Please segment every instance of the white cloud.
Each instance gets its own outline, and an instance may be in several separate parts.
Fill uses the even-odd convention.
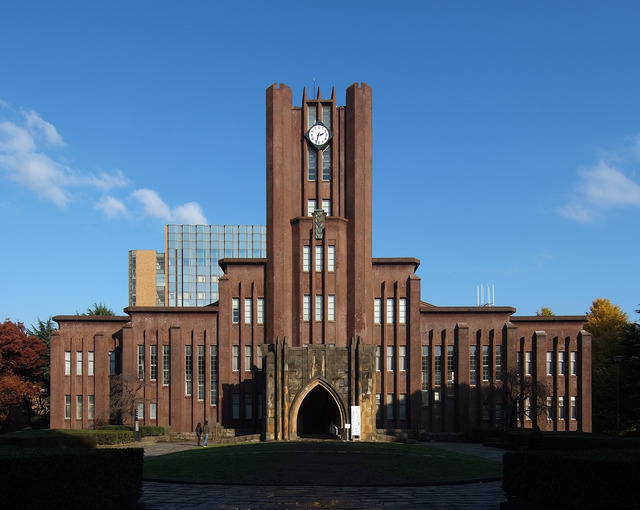
[[[609,153],[606,160],[602,160],[595,166],[578,168],[577,172],[579,180],[568,202],[559,208],[558,212],[566,218],[586,223],[594,220],[607,211],[616,208],[640,206],[640,184],[626,174],[621,168],[627,163],[638,163],[640,159],[640,137],[630,138],[630,143],[616,153]],[[612,161],[616,162],[615,166]]]
[[[195,202],[190,202],[176,207],[173,212],[173,221],[177,224],[207,224],[207,221],[199,204]]]
[[[107,195],[103,195],[99,201],[96,205],[96,209],[101,210],[108,218],[123,217],[128,216],[128,211],[126,206],[123,201],[116,198],[112,196]]]
[[[191,202],[177,206],[172,210],[159,196],[155,191],[144,187],[133,192],[132,196],[142,204],[144,212],[147,216],[162,220],[163,222],[181,224],[207,224],[207,221],[199,204],[195,202]]]

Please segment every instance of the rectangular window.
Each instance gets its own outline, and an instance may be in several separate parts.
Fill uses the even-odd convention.
[[[244,418],[249,420],[253,418],[253,412],[252,394],[250,393],[245,393],[244,396],[244,403],[245,411]]]
[[[526,351],[525,354],[525,375],[527,376],[531,376],[532,374],[532,352],[530,351]]]
[[[570,419],[573,420],[577,420],[577,406],[576,397],[571,395],[570,400]]]
[[[185,348],[185,396],[192,396],[193,372],[193,359],[192,346],[188,345]]]
[[[322,272],[323,270],[323,250],[322,246],[315,246],[315,271],[318,272]]]
[[[83,399],[82,395],[77,395],[76,400],[76,419],[81,420],[83,416]]]
[[[310,319],[311,297],[310,295],[304,295],[303,298],[303,321],[309,321]]]
[[[303,266],[303,272],[309,272],[310,270],[310,259],[311,247],[308,245],[303,245],[302,249],[303,251],[303,260],[302,258]]]
[[[317,111],[317,106],[315,105],[308,105],[307,118],[307,128],[309,128],[315,124],[316,123]]]
[[[163,345],[163,384],[168,385],[170,381],[170,345]]]
[[[204,400],[205,396],[205,345],[201,345],[197,347],[198,351],[198,357],[197,362],[198,372],[197,376],[198,384],[198,400]]]
[[[150,409],[149,416],[151,420],[156,420],[157,418],[157,403],[153,402],[151,403],[150,404]]]
[[[262,370],[262,358],[261,353],[260,346],[256,346],[256,354],[254,358],[255,360],[255,366],[258,371]]]
[[[520,351],[517,351],[516,354],[516,373],[518,376],[521,375],[521,365],[522,361],[521,359],[521,355]]]
[[[323,319],[323,296],[321,295],[316,295],[315,298],[315,320],[318,321],[322,321]]]
[[[88,375],[90,376],[94,376],[95,372],[95,352],[93,351],[89,351],[88,354]]]
[[[394,347],[392,346],[387,346],[387,371],[394,371]]]
[[[565,351],[561,351],[557,353],[558,359],[558,376],[564,376],[565,374]]]
[[[158,366],[157,345],[150,345],[150,380],[157,380]]]
[[[392,298],[387,298],[386,305],[387,303],[386,314],[386,320],[387,324],[393,324],[394,322],[394,299]]]
[[[577,358],[577,352],[575,351],[571,351],[570,354],[570,375],[573,376],[577,376],[578,369]]]
[[[393,394],[387,394],[386,397],[386,418],[389,422],[390,421],[394,420],[394,414],[395,416],[394,407],[394,401]]]
[[[546,373],[549,377],[553,375],[553,352],[547,351],[546,354]]]
[[[82,375],[83,371],[83,352],[81,351],[77,351],[76,354],[76,375]]]
[[[400,298],[399,301],[399,319],[398,319],[400,324],[406,324],[406,298]]]
[[[264,298],[257,298],[257,323],[260,324],[264,324]]]
[[[232,345],[232,371],[237,372],[240,370],[240,365],[239,367],[240,361],[239,362],[240,352],[240,348],[238,345],[234,345],[233,347]]]
[[[565,420],[565,407],[564,402],[565,396],[560,396],[562,397],[558,397],[558,419],[561,420]]]
[[[144,418],[144,402],[139,402],[137,408],[138,416],[138,420],[143,420]]]
[[[70,419],[71,417],[71,395],[65,395],[65,419]],[[69,353],[70,355],[70,350]]]
[[[495,405],[495,419],[496,423],[502,423],[503,419],[503,404],[499,403]]]
[[[470,349],[470,376],[469,380],[470,382],[470,386],[474,387],[477,386],[477,346],[471,344]]]
[[[442,386],[442,346],[434,346],[434,382],[436,387]]]
[[[495,350],[495,373],[496,377],[502,377],[502,345],[496,345]]]
[[[138,368],[137,370],[139,379],[143,379],[144,377],[144,345],[138,345],[138,353],[137,364]]]
[[[455,355],[454,346],[449,345],[451,346],[447,346],[447,387],[452,390],[455,380]],[[450,392],[448,396],[453,397],[453,392]]]
[[[380,324],[381,322],[381,302],[382,302],[381,298],[375,298],[374,301],[374,323],[376,324]]]
[[[327,248],[327,271],[330,272],[334,272],[335,270],[335,246],[330,244]]]
[[[335,321],[335,295],[328,295],[327,310],[327,320],[330,321]]]
[[[245,324],[251,324],[252,322],[252,299],[250,298],[245,298],[244,303],[244,320]]]
[[[71,351],[65,351],[65,362],[64,375],[70,375],[71,373]]]
[[[115,375],[117,372],[116,354],[114,351],[110,351],[109,354],[109,375]]]
[[[328,216],[332,216],[331,209],[331,200],[329,199],[322,199],[322,209],[326,214]]]
[[[237,393],[233,393],[232,396],[232,419],[237,420],[240,418],[240,395]]]
[[[95,416],[95,395],[88,395],[88,413],[87,415],[88,419],[93,420]]]
[[[322,121],[325,126],[330,129],[331,129],[332,124],[331,119],[331,105],[322,105]]]
[[[314,212],[316,209],[316,200],[314,199],[310,199],[308,200],[307,215],[309,216],[313,216]]]
[[[547,397],[546,400],[546,405],[547,419],[549,420],[553,420],[554,418],[554,407],[552,397]]]
[[[429,346],[422,346],[421,353],[422,383],[421,381],[422,403],[423,408],[429,406],[429,390],[430,376],[429,378],[430,369]]]
[[[379,394],[376,394],[376,421],[380,423],[381,423],[382,419],[382,413],[383,409],[381,403],[381,394],[377,393]]]
[[[210,349],[210,372],[211,376],[210,389],[210,395],[211,405],[217,405],[218,388],[217,383],[218,385],[218,349],[217,345],[212,345]]]
[[[381,358],[382,354],[382,350],[381,346],[376,346],[376,370],[381,372],[382,368],[382,362]]]
[[[485,345],[482,348],[482,380],[486,382],[490,381],[490,359],[489,346]]]
[[[407,398],[406,394],[400,394],[399,397],[398,403],[398,407],[399,419],[402,420],[406,420],[407,416]]]
[[[322,153],[322,179],[325,181],[329,181],[331,178],[331,163],[332,157],[331,146],[328,146]]]
[[[317,153],[316,149],[312,147],[308,147],[308,181],[315,181],[317,178]]]
[[[232,322],[235,323],[239,323],[240,311],[239,298],[232,298]]]
[[[488,403],[483,403],[482,406],[482,413],[483,421],[488,422],[490,419],[490,408]]]
[[[399,360],[399,370],[402,371],[406,371],[407,369],[406,347],[407,346],[399,346],[398,348]]]
[[[251,371],[253,365],[252,354],[252,347],[249,345],[245,346],[244,347],[244,370],[247,371]]]

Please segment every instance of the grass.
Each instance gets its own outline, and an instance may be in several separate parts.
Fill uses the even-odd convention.
[[[420,444],[358,442],[352,443],[322,441],[324,442],[276,442],[210,446],[146,459],[144,465],[144,478],[188,482],[255,485],[322,485],[345,486],[416,485],[439,484],[452,482],[500,478],[503,466],[498,462],[441,450]]]

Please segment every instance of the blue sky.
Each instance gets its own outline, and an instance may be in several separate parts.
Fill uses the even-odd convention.
[[[164,223],[265,224],[265,88],[276,82],[292,87],[295,105],[300,105],[303,87],[312,92],[315,82],[326,98],[334,87],[340,105],[350,84],[363,81],[373,88],[374,257],[407,256],[421,259],[422,299],[442,307],[476,305],[478,285],[495,287],[495,304],[514,306],[520,315],[532,315],[544,305],[558,314],[585,314],[594,298],[604,297],[621,306],[635,321],[640,302],[640,70],[639,1],[483,1],[315,2],[113,1],[25,1],[0,3],[0,220],[4,237],[0,254],[0,317],[32,324],[51,315],[81,313],[98,301],[120,313],[127,304],[127,256],[129,249],[162,249]]]

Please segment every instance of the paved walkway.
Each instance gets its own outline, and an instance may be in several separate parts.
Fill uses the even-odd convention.
[[[454,510],[463,509],[486,510],[498,510],[501,502],[506,501],[501,488],[501,482],[478,483],[420,487],[334,487],[312,486],[283,487],[261,486],[208,485],[150,482],[144,482],[141,503],[149,510],[190,509],[256,510],[277,508],[282,510],[327,508],[336,509],[431,509]],[[501,461],[503,451],[475,444],[433,442],[428,446]],[[161,443],[144,444],[146,457],[194,448],[193,443]]]

